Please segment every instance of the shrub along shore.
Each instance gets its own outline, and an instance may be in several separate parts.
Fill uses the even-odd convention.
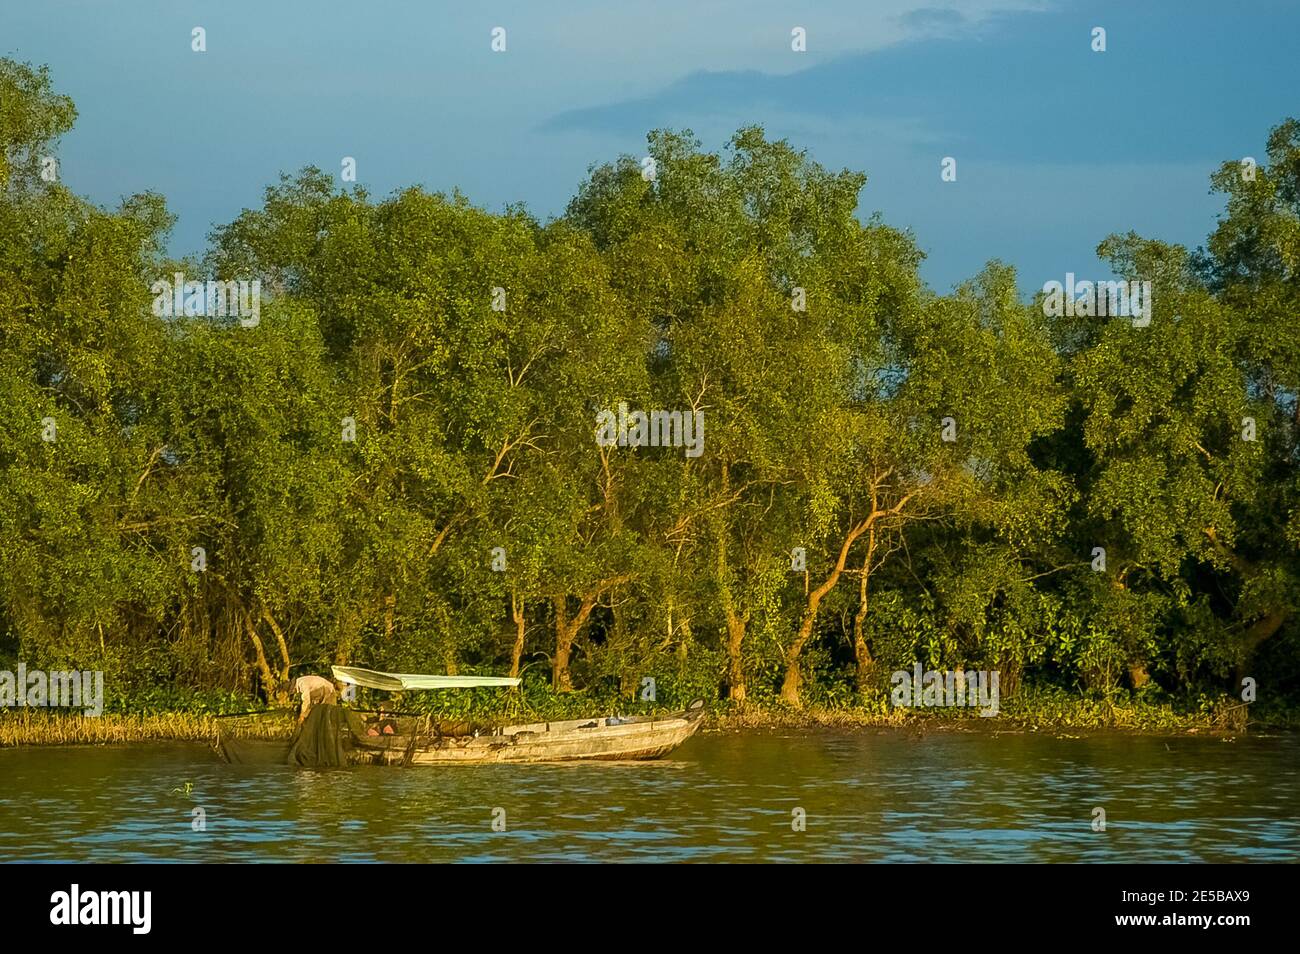
[[[1158,734],[1208,734],[1243,735],[1252,731],[1300,729],[1300,713],[1289,709],[1253,712],[1230,697],[1203,700],[1190,708],[1126,693],[1110,699],[1039,690],[1005,702],[996,716],[983,717],[974,709],[892,707],[882,700],[874,705],[793,708],[777,703],[765,704],[716,702],[709,708],[705,731],[740,732],[774,729],[902,729],[914,731],[1060,732],[1108,732]],[[278,709],[226,717],[207,712],[106,713],[98,718],[49,710],[21,709],[0,713],[0,747],[167,742],[216,742],[220,734],[243,739],[288,739],[296,726],[292,712]],[[532,699],[529,704],[459,707],[454,712],[430,710],[432,715],[476,720],[485,725],[567,718],[607,713],[668,712],[668,708],[634,704],[598,703],[581,693],[563,698]],[[590,702],[585,708],[575,702]]]

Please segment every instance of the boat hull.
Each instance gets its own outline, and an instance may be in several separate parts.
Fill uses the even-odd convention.
[[[560,762],[614,760],[650,760],[664,756],[690,738],[702,724],[702,704],[678,714],[662,718],[576,720],[505,727],[494,734],[467,737],[418,738],[395,736],[359,740],[350,757],[353,764],[392,764],[421,765]]]

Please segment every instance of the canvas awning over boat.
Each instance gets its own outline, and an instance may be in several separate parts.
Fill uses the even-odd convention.
[[[392,691],[485,687],[511,687],[519,685],[520,678],[477,676],[464,676],[386,673],[355,667],[333,666],[332,671],[337,680],[367,688]]]

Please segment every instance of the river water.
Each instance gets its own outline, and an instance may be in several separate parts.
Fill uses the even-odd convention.
[[[1103,735],[1066,739],[1034,734],[781,731],[699,735],[660,762],[388,768],[367,766],[329,771],[226,765],[202,745],[0,749],[0,861],[271,861],[424,862],[447,861],[881,861],[916,862],[1295,861],[1300,859],[1300,737],[1170,738]],[[1105,831],[1093,831],[1096,808],[1105,811]]]

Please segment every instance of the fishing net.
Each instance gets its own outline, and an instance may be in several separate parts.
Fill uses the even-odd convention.
[[[222,735],[219,742],[219,750],[225,761],[233,764],[248,765],[286,765],[291,742],[285,741],[246,739],[236,739]]]
[[[291,743],[287,756],[287,763],[294,766],[316,768],[346,766],[349,762],[349,754],[354,745],[354,733],[363,733],[364,729],[361,719],[352,712],[332,704],[320,704],[312,707]]]
[[[311,708],[306,719],[289,741],[243,740],[223,737],[220,742],[221,751],[227,761],[236,764],[286,765],[313,768],[341,767],[349,764],[349,754],[354,746],[354,734],[364,735],[365,727],[360,717],[350,711],[333,704],[320,704]]]

